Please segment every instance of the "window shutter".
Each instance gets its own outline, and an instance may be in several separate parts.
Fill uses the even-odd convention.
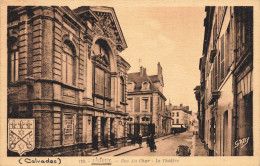
[[[221,49],[220,64],[220,80],[221,82],[224,78],[225,73],[224,66],[224,61],[225,57],[224,53],[225,49],[224,51],[225,47],[224,49],[224,37],[226,36],[222,35],[221,40]]]
[[[229,69],[230,65],[229,67],[230,61],[229,63],[230,59],[230,50],[229,52],[230,48],[229,49],[230,41],[230,31],[229,33],[230,26],[228,26],[228,27],[225,34],[225,51],[224,55],[225,53],[225,58],[224,63],[225,69],[224,68],[225,72],[225,73],[224,77],[225,76],[228,74]]]
[[[66,55],[67,54],[63,53],[62,58],[62,78],[63,82],[66,82],[67,80],[66,76],[67,74],[67,67],[66,62],[67,64],[66,59]]]
[[[14,75],[15,77],[15,72],[14,67],[15,69],[14,65],[15,67],[15,54],[13,53],[11,53],[11,72],[10,70],[11,76],[11,81],[12,83],[15,79],[15,78]]]
[[[218,78],[217,80],[218,75],[217,66],[217,57],[219,56],[216,56],[214,60],[214,90],[218,89],[217,88],[218,82],[217,83]]]
[[[100,94],[100,69],[96,67],[95,72],[95,93]]]
[[[14,53],[15,57],[15,61],[14,59],[15,65],[15,75],[14,78],[15,76],[15,81],[18,81],[19,71],[19,58],[18,55],[19,57],[18,52],[19,51],[15,51],[15,55]]]
[[[221,80],[220,76],[221,72],[220,67],[220,61],[221,63],[220,58],[220,54],[219,52],[217,59],[217,70],[218,74],[217,81],[217,86],[216,90],[217,90],[220,84],[220,78]]]

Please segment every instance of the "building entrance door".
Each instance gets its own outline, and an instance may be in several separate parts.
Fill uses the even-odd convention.
[[[107,147],[108,145],[108,140],[107,125],[107,118],[103,118],[102,116],[101,121],[101,145]]]
[[[98,149],[98,130],[97,121],[97,117],[92,117],[92,148],[94,149]]]
[[[112,146],[115,146],[115,135],[114,122],[114,118],[111,118],[110,121],[110,142]]]
[[[227,155],[226,152],[227,154],[228,144],[227,145],[228,137],[228,111],[225,111],[224,115],[223,124],[223,149],[222,147],[223,151],[223,156]]]

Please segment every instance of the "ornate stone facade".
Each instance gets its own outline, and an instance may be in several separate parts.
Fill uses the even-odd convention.
[[[120,91],[120,78],[127,82],[127,72],[131,66],[120,56],[120,52],[124,50],[127,46],[113,8],[105,7],[80,7],[74,10],[67,7],[62,7],[54,6],[50,7],[44,6],[25,6],[21,7],[8,7],[8,88],[10,93],[8,95],[8,117],[19,118],[35,118],[36,122],[36,149],[32,152],[26,154],[29,155],[40,155],[44,156],[61,155],[85,155],[93,149],[97,150],[103,147],[119,146],[124,144],[126,126],[123,125],[126,120],[126,99],[121,103],[122,94],[126,94],[126,89]]]

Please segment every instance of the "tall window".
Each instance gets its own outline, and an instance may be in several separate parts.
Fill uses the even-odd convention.
[[[176,119],[176,124],[179,124],[179,119]]]
[[[70,42],[66,41],[67,42],[64,42],[63,50],[62,61],[62,74],[63,82],[70,85],[75,85],[75,66],[74,57],[75,53],[74,51],[74,47]]]
[[[121,94],[120,92],[121,98],[121,102],[125,102],[125,88],[124,81],[123,77],[120,77],[120,88]]]
[[[148,98],[144,98],[142,99],[143,101],[144,111],[147,111],[148,109]]]
[[[174,124],[174,119],[172,119],[172,124]]]
[[[214,69],[213,74],[214,72],[213,77],[214,80],[213,81],[214,88],[212,89],[217,90],[218,88],[218,69],[219,71],[218,66],[219,68],[218,61],[220,53],[219,55],[218,53],[218,57],[217,55],[214,59]]]
[[[232,43],[229,41],[231,41],[230,38],[230,25],[228,25],[228,27],[225,33],[225,54],[224,52],[225,56],[225,77],[228,74],[230,65],[231,65],[232,61]]]
[[[173,111],[172,115],[174,118],[175,113]]]
[[[108,106],[109,107],[110,106],[111,90],[111,84],[110,65],[109,56],[107,43],[101,40],[99,40],[95,43],[94,48],[93,67],[93,80],[94,78],[93,91],[94,95],[97,99],[98,102],[99,100],[99,104]]]
[[[179,117],[179,112],[177,112],[177,117]]]
[[[224,78],[225,73],[224,68],[225,67],[224,64],[225,55],[224,54],[224,35],[222,35],[221,40],[221,52],[220,59],[221,57],[220,61],[221,65],[220,63],[221,76],[220,74],[221,77],[220,80],[222,81]]]
[[[9,50],[9,76],[8,74],[9,78],[9,82],[14,82],[18,81],[19,77],[19,54],[17,46],[17,39],[15,38],[11,38],[10,42],[11,46],[10,45],[8,52]]]
[[[217,16],[215,16],[215,20],[213,28],[213,46],[215,50],[215,44],[217,36]]]

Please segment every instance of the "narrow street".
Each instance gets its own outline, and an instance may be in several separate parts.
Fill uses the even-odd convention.
[[[181,145],[185,145],[191,147],[192,145],[192,141],[193,133],[190,131],[186,131],[188,132],[180,133],[175,135],[171,135],[171,137],[166,137],[166,139],[159,139],[159,141],[156,140],[156,142],[157,150],[154,152],[150,152],[149,146],[148,148],[145,141],[142,145],[143,147],[143,148],[120,155],[123,156],[176,156],[176,151],[178,146]]]

